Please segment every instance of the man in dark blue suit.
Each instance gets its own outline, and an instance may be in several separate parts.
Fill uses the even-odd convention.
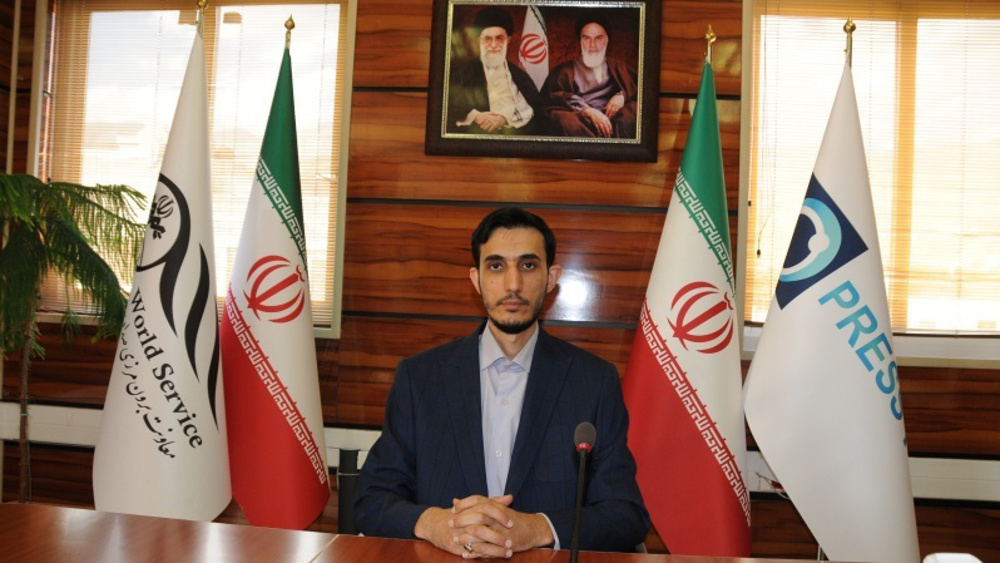
[[[538,547],[567,547],[571,538],[578,470],[573,438],[576,424],[588,420],[598,429],[589,465],[580,527],[581,549],[628,551],[642,542],[649,528],[649,518],[635,480],[635,462],[626,445],[628,421],[617,371],[612,364],[547,334],[537,323],[547,293],[555,287],[562,269],[554,263],[556,238],[542,219],[521,209],[504,208],[487,215],[473,234],[470,279],[482,297],[489,319],[470,336],[405,359],[399,364],[387,404],[382,433],[362,468],[355,513],[358,529],[367,535],[424,539],[449,552],[466,557],[510,557],[512,553]]]

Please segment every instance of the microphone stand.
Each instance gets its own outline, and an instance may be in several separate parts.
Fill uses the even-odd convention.
[[[570,558],[570,563],[577,563],[579,548],[579,528],[581,515],[585,484],[586,465],[587,457],[590,451],[589,444],[581,444],[578,451],[580,457],[579,468],[577,492],[571,543]]]

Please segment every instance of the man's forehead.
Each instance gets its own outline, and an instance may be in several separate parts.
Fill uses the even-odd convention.
[[[581,35],[583,36],[594,37],[608,34],[601,24],[595,22],[591,22],[583,26],[581,30]]]
[[[506,38],[507,36],[506,30],[502,27],[498,26],[491,26],[483,29],[480,34],[480,39],[501,37],[499,38]]]
[[[496,256],[508,259],[532,255],[541,258],[545,258],[544,239],[542,233],[535,229],[527,227],[517,227],[513,228],[498,228],[492,232],[489,238],[481,247],[481,254],[485,259]]]

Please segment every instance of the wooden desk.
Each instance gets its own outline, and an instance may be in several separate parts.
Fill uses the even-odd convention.
[[[264,563],[309,562],[338,536],[319,532],[293,531],[238,525],[189,521],[110,513],[38,504],[10,504],[0,504],[0,562],[49,563],[111,563],[124,562],[147,563],[231,563],[258,562]]]
[[[340,535],[315,558],[314,563],[454,563],[467,560],[441,551],[426,542]],[[732,558],[726,557],[698,557],[665,555],[579,552],[578,563],[782,563],[793,563],[789,560]],[[513,563],[569,563],[569,550],[556,551],[544,549],[538,549],[515,554],[509,561]],[[480,561],[505,561],[500,558]]]
[[[456,563],[464,559],[439,550],[427,542],[376,538],[169,519],[110,513],[48,505],[7,503],[0,505],[0,563],[133,563]],[[585,552],[580,552],[579,563],[777,563],[788,560],[696,557]],[[515,554],[512,563],[569,563],[569,552],[539,549]]]

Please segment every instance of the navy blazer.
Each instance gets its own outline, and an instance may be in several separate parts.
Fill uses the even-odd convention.
[[[504,493],[513,494],[512,509],[527,513],[543,512],[550,519],[563,547],[570,547],[578,472],[573,436],[577,423],[591,421],[598,433],[587,469],[587,482],[580,527],[581,550],[630,551],[643,541],[651,523],[635,480],[636,466],[626,442],[628,419],[617,371],[612,364],[544,332],[540,328]],[[358,531],[368,535],[412,539],[414,526],[423,511],[432,506],[451,508],[453,498],[487,494],[480,397],[479,338],[485,323],[472,335],[400,361],[388,399],[382,433],[370,451],[361,471],[355,514]]]

